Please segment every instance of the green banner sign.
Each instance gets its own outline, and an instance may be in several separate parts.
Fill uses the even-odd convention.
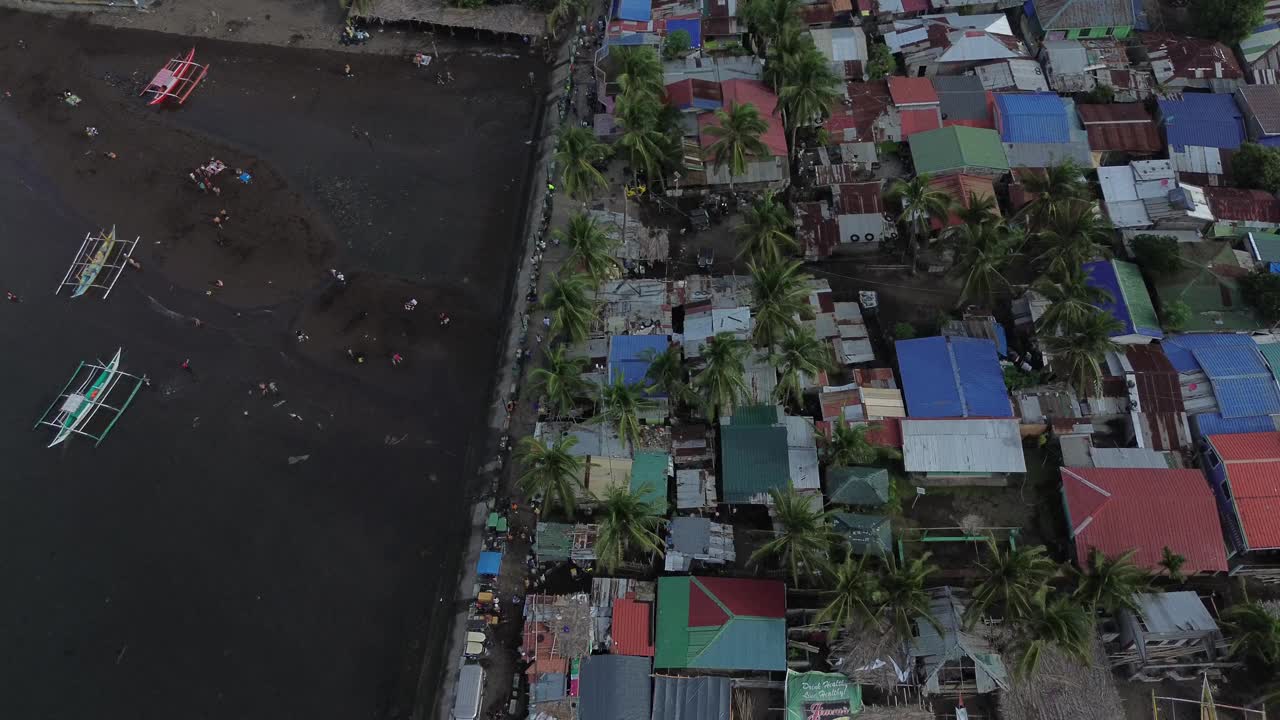
[[[847,720],[860,712],[862,708],[861,687],[843,675],[831,673],[812,672],[800,673],[788,670],[787,674],[786,691],[787,720]]]

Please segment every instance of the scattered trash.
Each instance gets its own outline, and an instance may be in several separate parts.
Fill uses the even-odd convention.
[[[288,457],[287,461],[289,465],[293,465],[307,460],[311,456],[308,454],[304,455]]]

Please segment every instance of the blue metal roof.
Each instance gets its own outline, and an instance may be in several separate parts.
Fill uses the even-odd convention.
[[[477,571],[481,575],[498,575],[500,570],[502,553],[498,552],[485,551],[480,554]]]
[[[1249,342],[1230,347],[1205,347],[1192,350],[1193,358],[1209,377],[1222,416],[1228,419],[1280,413],[1280,388],[1277,388],[1276,381],[1257,346],[1248,337],[1240,336]]]
[[[650,364],[650,354],[658,354],[664,352],[669,346],[668,335],[623,335],[611,337],[608,358],[608,376],[611,383],[619,377],[628,385],[639,383],[647,385],[646,374]]]
[[[1125,328],[1119,335],[1133,334],[1136,330],[1132,316],[1125,304],[1122,290],[1114,267],[1110,261],[1098,261],[1085,264],[1087,285],[1106,291],[1112,300],[1102,302],[1097,306],[1102,310],[1120,322]]]
[[[1181,373],[1194,372],[1202,369],[1193,354],[1194,350],[1214,348],[1251,348],[1256,349],[1256,345],[1249,336],[1237,334],[1207,334],[1168,335],[1161,341],[1161,345],[1172,366]]]
[[[651,0],[617,0],[617,8],[614,14],[614,19],[627,20],[646,22],[650,21],[652,17],[652,6]]]
[[[955,336],[949,337],[941,336],[898,341],[896,345],[908,413],[912,418],[1011,417],[1012,409],[994,344],[991,340]]]
[[[671,19],[666,22],[666,26],[668,35],[676,31],[683,30],[689,34],[691,42],[691,47],[696,48],[701,47],[701,21],[698,19]]]
[[[1027,94],[996,94],[995,96],[1001,141],[1011,143],[1067,143],[1071,140],[1067,112],[1061,97],[1055,93],[1031,93]]]
[[[1267,415],[1235,418],[1225,418],[1219,413],[1192,415],[1200,437],[1219,434],[1233,434],[1276,431],[1276,426],[1274,419]]]
[[[1166,131],[1168,143],[1174,150],[1182,151],[1187,145],[1230,149],[1237,149],[1246,140],[1242,114],[1233,96],[1225,93],[1187,93],[1179,100],[1158,100],[1162,124]]]

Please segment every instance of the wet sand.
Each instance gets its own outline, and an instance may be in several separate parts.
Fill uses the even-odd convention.
[[[1,600],[0,716],[31,718],[158,718],[405,717],[412,707],[424,649],[443,645],[465,529],[464,513],[475,476],[517,245],[537,100],[526,73],[543,71],[521,48],[478,47],[447,62],[457,81],[442,87],[403,60],[202,41],[197,52],[213,66],[209,81],[181,110],[147,110],[132,94],[167,57],[188,46],[182,39],[0,12],[0,109],[0,286],[24,298],[0,307],[5,402],[0,405],[0,565],[9,585]],[[125,370],[154,379],[99,448],[79,437],[48,451],[49,433],[29,428],[80,360],[108,357],[122,345]],[[85,233],[113,223],[127,236],[141,235],[142,272],[127,272],[108,301],[52,295]],[[222,198],[198,193],[184,173],[212,155],[255,173],[249,187],[225,182]],[[369,354],[366,366],[350,364],[342,350],[358,344]],[[55,97],[65,87],[85,98],[80,108],[66,108]],[[233,218],[221,232],[208,219],[224,206]],[[329,266],[350,276],[345,291],[327,279]],[[260,397],[258,382],[275,380],[281,395]],[[414,314],[399,307],[409,293],[421,301]],[[408,359],[393,369],[385,356],[393,349]],[[454,318],[448,329],[434,322],[441,309]],[[341,77],[343,62],[353,62],[356,78]],[[99,127],[97,139],[83,138],[83,125]],[[292,334],[300,327],[312,338],[301,345]],[[228,287],[206,296],[215,277]]]

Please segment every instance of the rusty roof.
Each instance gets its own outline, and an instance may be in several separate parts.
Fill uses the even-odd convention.
[[[881,182],[877,181],[858,183],[847,183],[836,186],[839,213],[845,215],[880,214],[884,213]]]
[[[1077,103],[1076,110],[1088,134],[1090,148],[1094,151],[1123,151],[1139,153],[1158,153],[1164,146],[1154,119],[1150,112],[1140,103],[1086,104]]]
[[[1125,355],[1134,371],[1140,403],[1144,412],[1185,412],[1178,373],[1157,344],[1128,346]]]
[[[862,83],[849,83],[846,90],[849,100],[848,104],[837,104],[832,107],[831,116],[822,124],[834,142],[871,142],[876,140],[873,129],[876,119],[883,115],[891,103],[891,98],[886,81],[881,80]]]
[[[930,180],[930,186],[949,195],[957,201],[959,207],[969,207],[972,197],[984,198],[989,197],[995,199],[994,183],[990,178],[964,174],[951,175],[935,177]],[[954,210],[946,223],[947,227],[957,226],[964,223]],[[933,219],[930,224],[936,229],[944,227],[939,220]],[[995,215],[1000,216],[998,203],[993,209]]]
[[[1241,79],[1244,74],[1232,50],[1220,42],[1196,37],[1158,32],[1138,33],[1139,40],[1147,50],[1148,56],[1152,61],[1168,60],[1172,66],[1173,77],[1188,79],[1206,79],[1210,78]]]
[[[1280,200],[1265,191],[1210,186],[1204,188],[1213,215],[1220,221],[1249,221],[1273,223],[1280,223]]]

